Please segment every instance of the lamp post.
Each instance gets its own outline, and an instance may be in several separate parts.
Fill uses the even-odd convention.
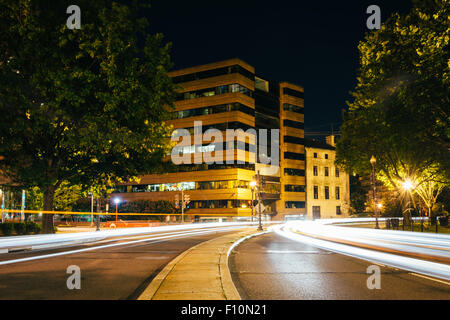
[[[404,181],[402,185],[404,190],[405,190],[409,193],[411,200],[407,203],[412,202],[414,208],[415,206],[415,205],[412,194],[412,190],[414,189],[414,185],[412,181],[408,179]],[[408,211],[410,211],[411,221],[411,231],[413,231],[413,221],[412,212],[412,208]]]
[[[257,175],[258,187],[258,200],[259,200],[258,204],[259,218],[258,216],[259,222],[258,229],[256,230],[261,231],[263,230],[262,226],[261,215],[261,191],[262,187],[260,171],[259,170]]]
[[[254,190],[256,186],[256,182],[255,181],[251,181],[250,183],[252,194],[251,211],[251,220],[253,223],[254,213]]]
[[[120,202],[120,200],[117,196],[115,199],[114,197],[114,202],[116,206],[116,225],[118,221],[118,205]]]
[[[370,162],[372,166],[372,180],[373,194],[374,208],[376,220],[376,224],[375,228],[378,229],[379,229],[378,216],[378,211],[376,195],[375,173],[375,167],[376,159],[374,155],[371,156]]]
[[[90,226],[93,226],[93,218],[94,202],[94,197],[93,193],[89,193],[89,194],[91,197],[91,222]]]

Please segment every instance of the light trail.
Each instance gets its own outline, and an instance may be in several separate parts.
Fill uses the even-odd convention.
[[[256,225],[256,223],[248,222],[223,222],[221,223],[202,223],[185,225],[133,228],[126,228],[88,232],[41,235],[16,236],[4,237],[0,238],[0,253],[5,253],[12,250],[21,249],[35,249],[50,248],[60,246],[72,246],[90,242],[125,236],[142,235],[147,234],[198,229],[214,228],[221,227],[246,226]]]
[[[205,234],[218,232],[231,230],[235,228],[243,228],[238,226],[233,227],[211,228],[207,230],[189,230],[183,233],[181,232],[166,234],[159,236],[155,235],[151,236],[151,235],[144,239],[135,240],[104,245],[95,246],[87,248],[73,250],[48,254],[39,255],[30,257],[0,261],[0,266],[5,265],[36,260],[44,259],[49,258],[73,254],[102,249],[139,243],[146,242],[154,243],[155,242],[160,242],[164,240],[170,240]],[[125,239],[118,238],[120,239],[110,240],[113,241],[120,241]]]
[[[275,226],[271,227],[274,232],[289,239],[310,244],[328,250],[377,263],[441,279],[450,280],[450,265],[446,263],[440,263],[424,260],[431,259],[442,261],[450,261],[450,236],[446,235],[426,234],[400,231],[342,227],[333,224],[341,221],[345,222],[354,221],[358,219],[327,220],[309,221],[297,221],[289,222],[282,226]],[[366,218],[364,222],[371,222]],[[415,256],[409,257],[403,255]]]

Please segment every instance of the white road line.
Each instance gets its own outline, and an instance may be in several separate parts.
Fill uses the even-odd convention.
[[[410,273],[408,274],[412,275],[426,279],[441,283],[445,284],[450,286],[450,282],[445,281],[434,278],[428,277],[420,274],[414,273]]]

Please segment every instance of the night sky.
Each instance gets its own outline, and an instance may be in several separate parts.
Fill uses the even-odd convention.
[[[149,32],[160,32],[164,34],[167,41],[172,42],[172,59],[177,69],[238,57],[255,67],[257,73],[268,79],[293,82],[303,86],[305,90],[305,126],[307,132],[330,131],[333,123],[335,131],[342,122],[342,109],[346,107],[345,102],[351,98],[349,92],[355,87],[359,58],[357,46],[367,32],[366,21],[369,15],[365,13],[368,6],[374,4],[380,6],[383,21],[394,12],[407,13],[411,7],[411,0],[401,0],[319,1],[295,1],[231,0],[223,1],[211,0],[207,1],[191,0],[180,1],[168,0],[153,0],[148,15],[151,27]]]

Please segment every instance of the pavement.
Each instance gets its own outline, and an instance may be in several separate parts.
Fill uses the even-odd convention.
[[[127,235],[83,243],[70,247],[23,251],[0,254],[0,300],[22,300],[26,299],[39,300],[105,300],[112,300],[125,299],[136,300],[167,264],[190,248],[206,241],[248,229],[248,226],[212,226],[204,229],[194,225],[192,229],[166,230],[144,234]],[[77,290],[70,290],[67,286],[67,281],[71,275],[67,273],[68,266],[78,266],[81,273],[81,288]]]
[[[235,248],[229,259],[230,271],[239,294],[243,300],[375,300],[450,300],[450,283],[404,270],[389,267],[364,260],[322,249],[312,245],[294,241],[273,233],[269,233],[247,240]],[[369,289],[367,284],[372,273],[368,274],[368,267],[374,265],[380,267],[380,289]]]
[[[189,249],[170,262],[153,280],[138,299],[141,300],[240,300],[241,298],[233,283],[228,267],[228,257],[230,250],[236,242],[245,238],[258,233],[254,227],[239,232],[225,235],[199,244]]]

